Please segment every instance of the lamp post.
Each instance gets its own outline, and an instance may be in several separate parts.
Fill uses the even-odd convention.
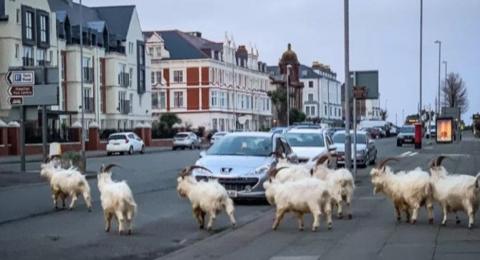
[[[447,84],[447,61],[443,61],[443,63],[445,66],[445,72],[444,85],[446,88]],[[441,109],[440,95],[439,97],[439,106]],[[439,112],[440,114],[440,111]]]
[[[80,63],[81,77],[80,81],[81,89],[81,129],[82,127],[81,134],[81,148],[82,166],[84,171],[86,171],[86,166],[85,143],[86,136],[85,129],[85,120],[84,116],[85,106],[84,82],[83,59],[83,15],[82,0],[80,0],[80,55]]]
[[[440,111],[440,96],[441,82],[440,78],[441,70],[441,52],[442,42],[439,40],[437,40],[433,43],[438,44],[439,49],[438,58],[438,93],[437,100],[438,100],[436,109],[438,114]]]
[[[291,126],[290,125],[290,114],[289,116],[290,108],[290,97],[289,82],[289,78],[291,66],[290,64],[286,66],[287,71],[286,72],[286,84],[287,102],[287,110],[286,114],[287,118],[287,127]]]
[[[418,112],[420,120],[421,121],[422,101],[422,52],[423,46],[422,48],[423,38],[423,0],[420,0],[420,44],[419,63],[419,103]]]
[[[349,0],[344,0],[344,38],[345,72],[345,104],[345,128],[346,132],[345,137],[345,167],[350,170],[351,164],[351,146],[350,123],[350,92],[351,88],[350,83],[349,58]]]

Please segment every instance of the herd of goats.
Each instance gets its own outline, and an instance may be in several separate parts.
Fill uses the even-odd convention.
[[[267,202],[276,207],[276,213],[272,229],[276,230],[285,214],[291,212],[297,217],[299,231],[304,229],[304,214],[313,214],[312,230],[316,231],[320,225],[320,216],[325,218],[328,229],[332,229],[332,211],[336,208],[338,218],[343,218],[345,209],[348,219],[352,218],[351,204],[355,186],[354,179],[350,171],[344,168],[334,169],[329,168],[330,156],[326,155],[313,158],[312,163],[302,164],[291,163],[280,154],[276,154],[276,161],[268,171],[268,176],[263,185]],[[480,200],[480,173],[475,176],[449,173],[441,164],[446,157],[440,156],[431,161],[429,166],[430,174],[420,168],[409,171],[394,172],[386,163],[397,160],[397,158],[386,158],[370,171],[374,194],[380,192],[393,202],[397,221],[401,221],[403,211],[407,222],[416,223],[419,209],[424,205],[427,211],[429,223],[433,225],[433,205],[436,201],[443,211],[442,225],[446,225],[448,213],[455,213],[457,224],[461,223],[456,212],[465,212],[469,217],[468,228],[472,228]],[[223,186],[215,179],[198,181],[191,173],[197,169],[210,170],[202,166],[194,165],[182,169],[177,179],[177,192],[181,197],[188,198],[192,206],[193,214],[201,230],[205,225],[205,219],[208,214],[207,230],[211,230],[215,217],[224,210],[235,228],[236,223],[234,215],[234,203]],[[97,176],[98,186],[105,222],[105,231],[110,232],[112,219],[116,219],[119,234],[132,234],[132,222],[138,208],[131,190],[125,181],[115,181],[111,179],[113,164],[101,167]],[[57,201],[61,200],[65,209],[65,199],[71,198],[69,208],[73,209],[77,196],[82,195],[89,210],[92,206],[91,201],[90,188],[85,176],[73,167],[64,168],[59,157],[53,157],[41,165],[41,176],[47,179],[51,188],[54,207],[57,208]]]

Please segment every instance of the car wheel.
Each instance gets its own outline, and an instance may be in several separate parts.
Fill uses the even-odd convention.
[[[107,152],[107,156],[111,156],[113,154],[111,152]]]
[[[397,141],[397,147],[401,147],[402,146],[402,142],[401,141]]]
[[[376,156],[377,158],[376,153],[375,155],[370,162],[370,165],[374,165],[376,161]]]
[[[193,142],[190,147],[190,150],[194,150],[195,148],[195,146]]]
[[[133,148],[131,145],[128,152],[129,155],[132,155],[134,153]]]
[[[145,152],[145,148],[143,144],[140,151],[141,154],[144,154]]]
[[[178,148],[174,146],[172,148],[173,152],[174,151]]]

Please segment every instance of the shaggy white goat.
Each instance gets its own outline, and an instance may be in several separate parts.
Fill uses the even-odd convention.
[[[304,222],[303,215],[307,213],[312,213],[314,220],[312,226],[312,231],[316,231],[320,224],[320,217],[323,213],[326,217],[328,229],[332,229],[331,208],[331,200],[326,183],[313,177],[296,180],[284,182],[283,183],[271,177],[262,184],[266,191],[266,198],[271,205],[276,205],[276,218],[271,229],[276,230],[284,216],[288,212],[293,212],[296,216],[298,220],[298,226],[299,230],[304,230]],[[274,176],[277,170],[272,172]]]
[[[347,204],[346,205],[349,219],[352,219],[351,205],[353,193],[355,187],[354,180],[352,174],[348,170],[343,168],[335,170],[328,168],[330,157],[329,155],[325,155],[320,157],[316,160],[316,164],[312,171],[312,176],[320,179],[326,181],[329,189],[330,194],[332,197],[332,202],[337,208],[337,213],[339,218],[343,218],[343,203]]]
[[[65,201],[66,197],[71,196],[71,201],[69,207],[70,210],[74,208],[75,203],[79,194],[82,194],[86,204],[89,211],[91,211],[91,201],[90,188],[85,176],[80,173],[76,168],[70,167],[69,169],[55,168],[52,162],[48,162],[41,165],[40,175],[48,180],[51,188],[54,207],[57,208],[57,200],[59,197],[62,198],[63,203],[63,207],[65,207]]]
[[[411,215],[411,223],[415,224],[417,220],[418,211],[421,206],[425,205],[428,213],[429,223],[433,225],[433,200],[432,187],[428,173],[423,171],[419,167],[409,172],[399,172],[394,174],[390,167],[384,165],[389,161],[398,159],[393,158],[388,158],[379,163],[379,165],[371,170],[371,180],[374,187],[374,194],[378,192],[382,192],[393,202],[395,209],[395,214],[399,222],[401,219],[401,210],[405,211],[408,223]]]
[[[115,218],[118,224],[118,230],[119,234],[123,234],[123,233],[127,227],[129,236],[132,232],[132,222],[137,210],[137,205],[134,200],[132,192],[126,181],[114,182],[111,177],[112,174],[111,168],[118,165],[111,164],[106,167],[102,166],[97,177],[98,186],[100,193],[101,204],[104,212],[105,226],[105,231],[110,232],[112,218]]]
[[[277,169],[283,169],[276,171],[275,179],[280,182],[283,182],[297,180],[305,178],[311,178],[311,170],[312,166],[309,164],[296,164],[292,163],[287,159],[280,153],[272,153],[276,156],[276,161],[273,166]]]
[[[457,215],[457,211],[462,211],[467,213],[469,219],[468,228],[472,228],[474,224],[475,216],[479,206],[480,198],[480,173],[475,176],[455,174],[450,175],[447,171],[441,164],[445,156],[438,156],[430,165],[430,169],[433,188],[433,193],[434,199],[442,206],[443,214],[442,225],[446,225],[448,212],[453,212]],[[460,223],[458,216],[456,216],[457,224]]]
[[[191,174],[194,169],[203,169],[210,172],[207,168],[195,165],[183,169],[179,174],[177,181],[177,192],[182,197],[187,197],[191,203],[194,216],[198,222],[200,229],[203,229],[205,224],[205,216],[207,213],[209,218],[207,226],[207,230],[211,230],[214,221],[217,215],[223,210],[225,210],[230,219],[231,225],[235,228],[236,222],[234,215],[234,204],[232,200],[228,195],[226,190],[217,180],[197,181]]]

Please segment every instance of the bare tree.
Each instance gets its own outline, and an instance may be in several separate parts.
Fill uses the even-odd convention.
[[[442,105],[446,107],[457,107],[460,109],[460,113],[462,114],[467,111],[469,106],[468,102],[467,91],[465,83],[458,73],[449,73],[446,80],[446,85],[445,83],[442,89],[443,97]]]

